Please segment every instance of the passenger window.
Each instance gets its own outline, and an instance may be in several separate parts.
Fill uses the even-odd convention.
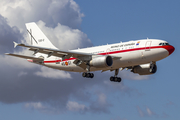
[[[161,45],[162,45],[162,43],[158,44]]]

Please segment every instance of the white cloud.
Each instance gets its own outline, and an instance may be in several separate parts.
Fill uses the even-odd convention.
[[[98,102],[103,105],[107,104],[106,97],[107,96],[103,93],[100,93],[98,96]]]
[[[137,109],[140,116],[142,117],[146,116],[146,113],[145,113],[141,110],[139,106],[137,106]]]
[[[148,107],[146,107],[147,114],[150,116],[154,116],[157,117],[159,116]]]
[[[19,69],[22,70],[26,68],[30,69],[35,68],[38,66],[38,65],[30,63],[25,59],[23,59],[19,58],[6,55],[0,55],[0,60],[3,64],[0,65],[3,66]],[[19,52],[14,52],[18,54],[22,54],[27,53],[25,51],[21,52],[23,51]],[[3,69],[2,66],[1,69]]]
[[[146,80],[150,78],[150,76],[148,75],[141,75],[133,73],[129,71],[124,71],[126,70],[122,71],[119,71],[123,73],[119,74],[123,77],[121,78],[132,80]]]
[[[41,104],[43,103],[37,102],[33,102],[29,103],[26,103],[24,106],[27,108],[40,109],[38,110],[42,109],[45,109],[46,107]]]
[[[105,94],[103,93],[98,92],[92,95],[95,97],[97,97],[97,99],[93,100],[93,103],[92,101],[88,103],[89,105],[87,106],[83,104],[79,104],[78,102],[72,101],[68,101],[67,106],[66,104],[66,108],[70,111],[79,112],[77,111],[84,112],[92,112],[97,113],[101,112],[108,113],[109,111],[109,109],[108,108],[112,105],[107,102],[107,98]]]
[[[59,22],[58,25],[54,28],[52,28],[46,27],[44,22],[39,20],[38,25],[41,29],[54,45],[60,49],[66,50],[69,49],[74,49],[79,47],[83,47],[92,46],[92,44],[90,40],[91,39],[88,39],[87,35],[79,30],[77,29],[73,29],[67,26],[63,25],[62,26]]]
[[[44,104],[40,102],[28,102],[30,103],[26,103],[24,104],[24,108],[31,110],[37,110],[43,113],[50,114],[58,114],[62,113],[60,110],[54,107],[50,106],[46,104]]]
[[[81,32],[79,29],[82,21],[83,13],[80,12],[80,9],[77,3],[72,0],[53,0],[51,1],[47,0],[43,0],[43,4],[42,6],[42,1],[32,0],[10,0],[6,1],[4,0],[0,0],[1,4],[0,5],[0,14],[4,16],[3,17],[7,18],[8,23],[12,26],[16,26],[20,29],[23,34],[28,42],[26,43],[29,43],[29,39],[27,36],[27,32],[25,27],[25,23],[30,22],[38,22],[38,24],[48,37],[58,48],[63,49],[75,49],[73,48],[92,46],[92,44],[85,33]],[[17,40],[13,39],[15,40],[13,41],[19,41]],[[24,34],[25,32],[26,34],[25,36]]]
[[[152,116],[153,114],[153,113],[147,106],[146,110],[149,116]]]
[[[38,76],[39,76],[47,78],[59,79],[63,79],[62,78],[64,79],[67,78],[68,79],[72,78],[70,74],[67,72],[53,69],[45,67],[41,67],[41,71],[38,71],[34,73]]]
[[[18,74],[19,77],[24,76],[28,74],[29,73],[23,71]]]
[[[66,108],[70,111],[82,111],[88,108],[85,106],[85,105],[77,103],[78,102],[72,101],[68,101],[67,106],[66,104]]]
[[[140,117],[158,117],[160,115],[158,115],[154,112],[148,107],[146,105],[146,110],[142,111],[144,110],[141,110],[139,106],[137,106],[138,114],[139,112]]]
[[[90,104],[89,107],[89,111],[97,113],[104,112],[105,113],[109,113],[110,112],[109,109],[110,105],[111,107],[111,102],[110,104],[107,100],[106,94],[102,93],[103,92],[99,92],[95,94],[97,94],[97,99]]]
[[[35,21],[36,22],[40,20],[42,20],[48,24],[46,25],[53,27],[60,23],[64,25],[70,26],[72,28],[79,28],[82,21],[83,13],[81,13],[78,4],[72,0],[60,0],[62,1],[56,0],[45,0],[41,1],[33,0],[0,0],[1,4],[0,5],[0,12],[4,17],[8,18],[8,20],[11,26],[18,26],[21,30],[24,29],[24,23],[29,22]]]

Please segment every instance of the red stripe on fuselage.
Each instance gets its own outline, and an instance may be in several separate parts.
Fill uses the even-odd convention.
[[[107,53],[101,53],[97,55],[102,55],[115,54],[120,53],[129,52],[141,50],[146,50],[147,49],[147,47],[143,47],[141,48],[137,48],[122,50],[109,52]],[[171,46],[169,45],[165,45],[167,46],[154,46],[148,47],[149,50],[150,49],[163,48],[167,50],[169,50],[167,49]]]
[[[52,63],[61,62],[61,60],[54,60],[50,61],[44,61],[44,63]],[[77,58],[71,58],[63,60],[64,61],[75,60]]]
[[[105,52],[107,53],[100,53],[96,55],[105,55],[114,54],[128,52],[136,51],[141,50],[146,50],[147,49],[147,47],[144,47],[140,48],[136,48],[123,50],[108,52],[109,53]],[[171,48],[174,46],[168,45],[165,46],[152,46],[148,47],[149,50],[150,49],[163,48],[167,50],[168,52],[170,47]],[[50,61],[44,61],[44,63],[50,63],[63,62],[60,60],[54,60]],[[68,59],[62,60],[65,61],[74,60],[77,58],[72,58],[74,57]],[[170,52],[169,55],[171,54]]]

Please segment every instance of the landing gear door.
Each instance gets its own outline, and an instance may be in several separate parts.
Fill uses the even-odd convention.
[[[150,51],[150,49],[152,41],[147,41],[145,45],[145,51]]]

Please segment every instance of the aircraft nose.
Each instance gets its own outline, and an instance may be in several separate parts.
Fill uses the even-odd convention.
[[[171,45],[169,45],[166,49],[168,50],[170,56],[174,51],[176,49]]]

